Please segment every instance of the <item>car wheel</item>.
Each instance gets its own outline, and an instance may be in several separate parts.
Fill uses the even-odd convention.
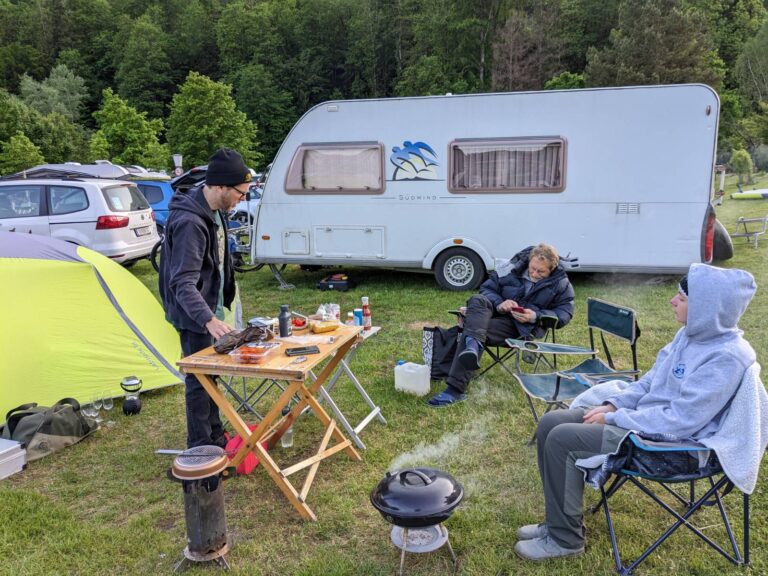
[[[437,283],[443,289],[451,291],[462,291],[475,289],[479,286],[485,276],[486,270],[480,257],[473,251],[466,248],[460,247],[449,249],[440,254],[435,262],[434,272]]]
[[[713,243],[713,261],[723,261],[732,258],[734,253],[732,241],[726,229],[719,220],[715,220]]]

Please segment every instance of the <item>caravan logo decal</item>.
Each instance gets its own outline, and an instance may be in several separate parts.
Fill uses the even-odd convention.
[[[392,180],[398,181],[407,180],[437,180],[436,167],[440,165],[437,161],[437,156],[433,149],[427,144],[420,141],[413,143],[410,141],[404,141],[402,148],[398,146],[393,147],[390,161],[395,167],[392,176]]]

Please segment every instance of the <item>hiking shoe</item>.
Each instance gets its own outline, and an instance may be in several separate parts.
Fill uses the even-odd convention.
[[[467,395],[449,386],[445,390],[432,397],[427,403],[430,407],[443,407],[462,402],[466,399]]]
[[[517,531],[516,535],[519,540],[531,540],[547,536],[548,530],[545,523],[541,523],[537,524],[531,524],[520,527]]]
[[[479,357],[480,359],[480,343],[472,337],[465,337],[464,348],[459,354],[458,359],[462,367],[467,370],[478,370],[480,367]]]
[[[584,553],[585,549],[583,545],[578,548],[566,548],[561,546],[548,535],[534,539],[518,541],[514,547],[515,553],[520,557],[526,560],[535,561],[542,561],[550,559],[570,557],[580,555]]]

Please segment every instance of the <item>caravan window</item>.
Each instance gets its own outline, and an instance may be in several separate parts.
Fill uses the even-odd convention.
[[[450,175],[449,190],[453,192],[561,192],[565,187],[565,139],[557,137],[544,138],[519,138],[476,140],[456,140],[450,144]]]
[[[294,155],[286,179],[286,192],[291,193],[316,194],[369,194],[384,192],[383,161],[383,144],[375,142],[357,143],[309,144],[302,144]]]

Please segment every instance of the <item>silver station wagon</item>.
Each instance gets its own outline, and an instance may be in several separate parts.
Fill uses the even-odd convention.
[[[7,231],[45,235],[92,249],[124,265],[129,265],[139,259],[147,257],[158,239],[153,212],[147,200],[135,184],[124,181],[94,178],[51,178],[9,179],[0,179],[0,231]]]

